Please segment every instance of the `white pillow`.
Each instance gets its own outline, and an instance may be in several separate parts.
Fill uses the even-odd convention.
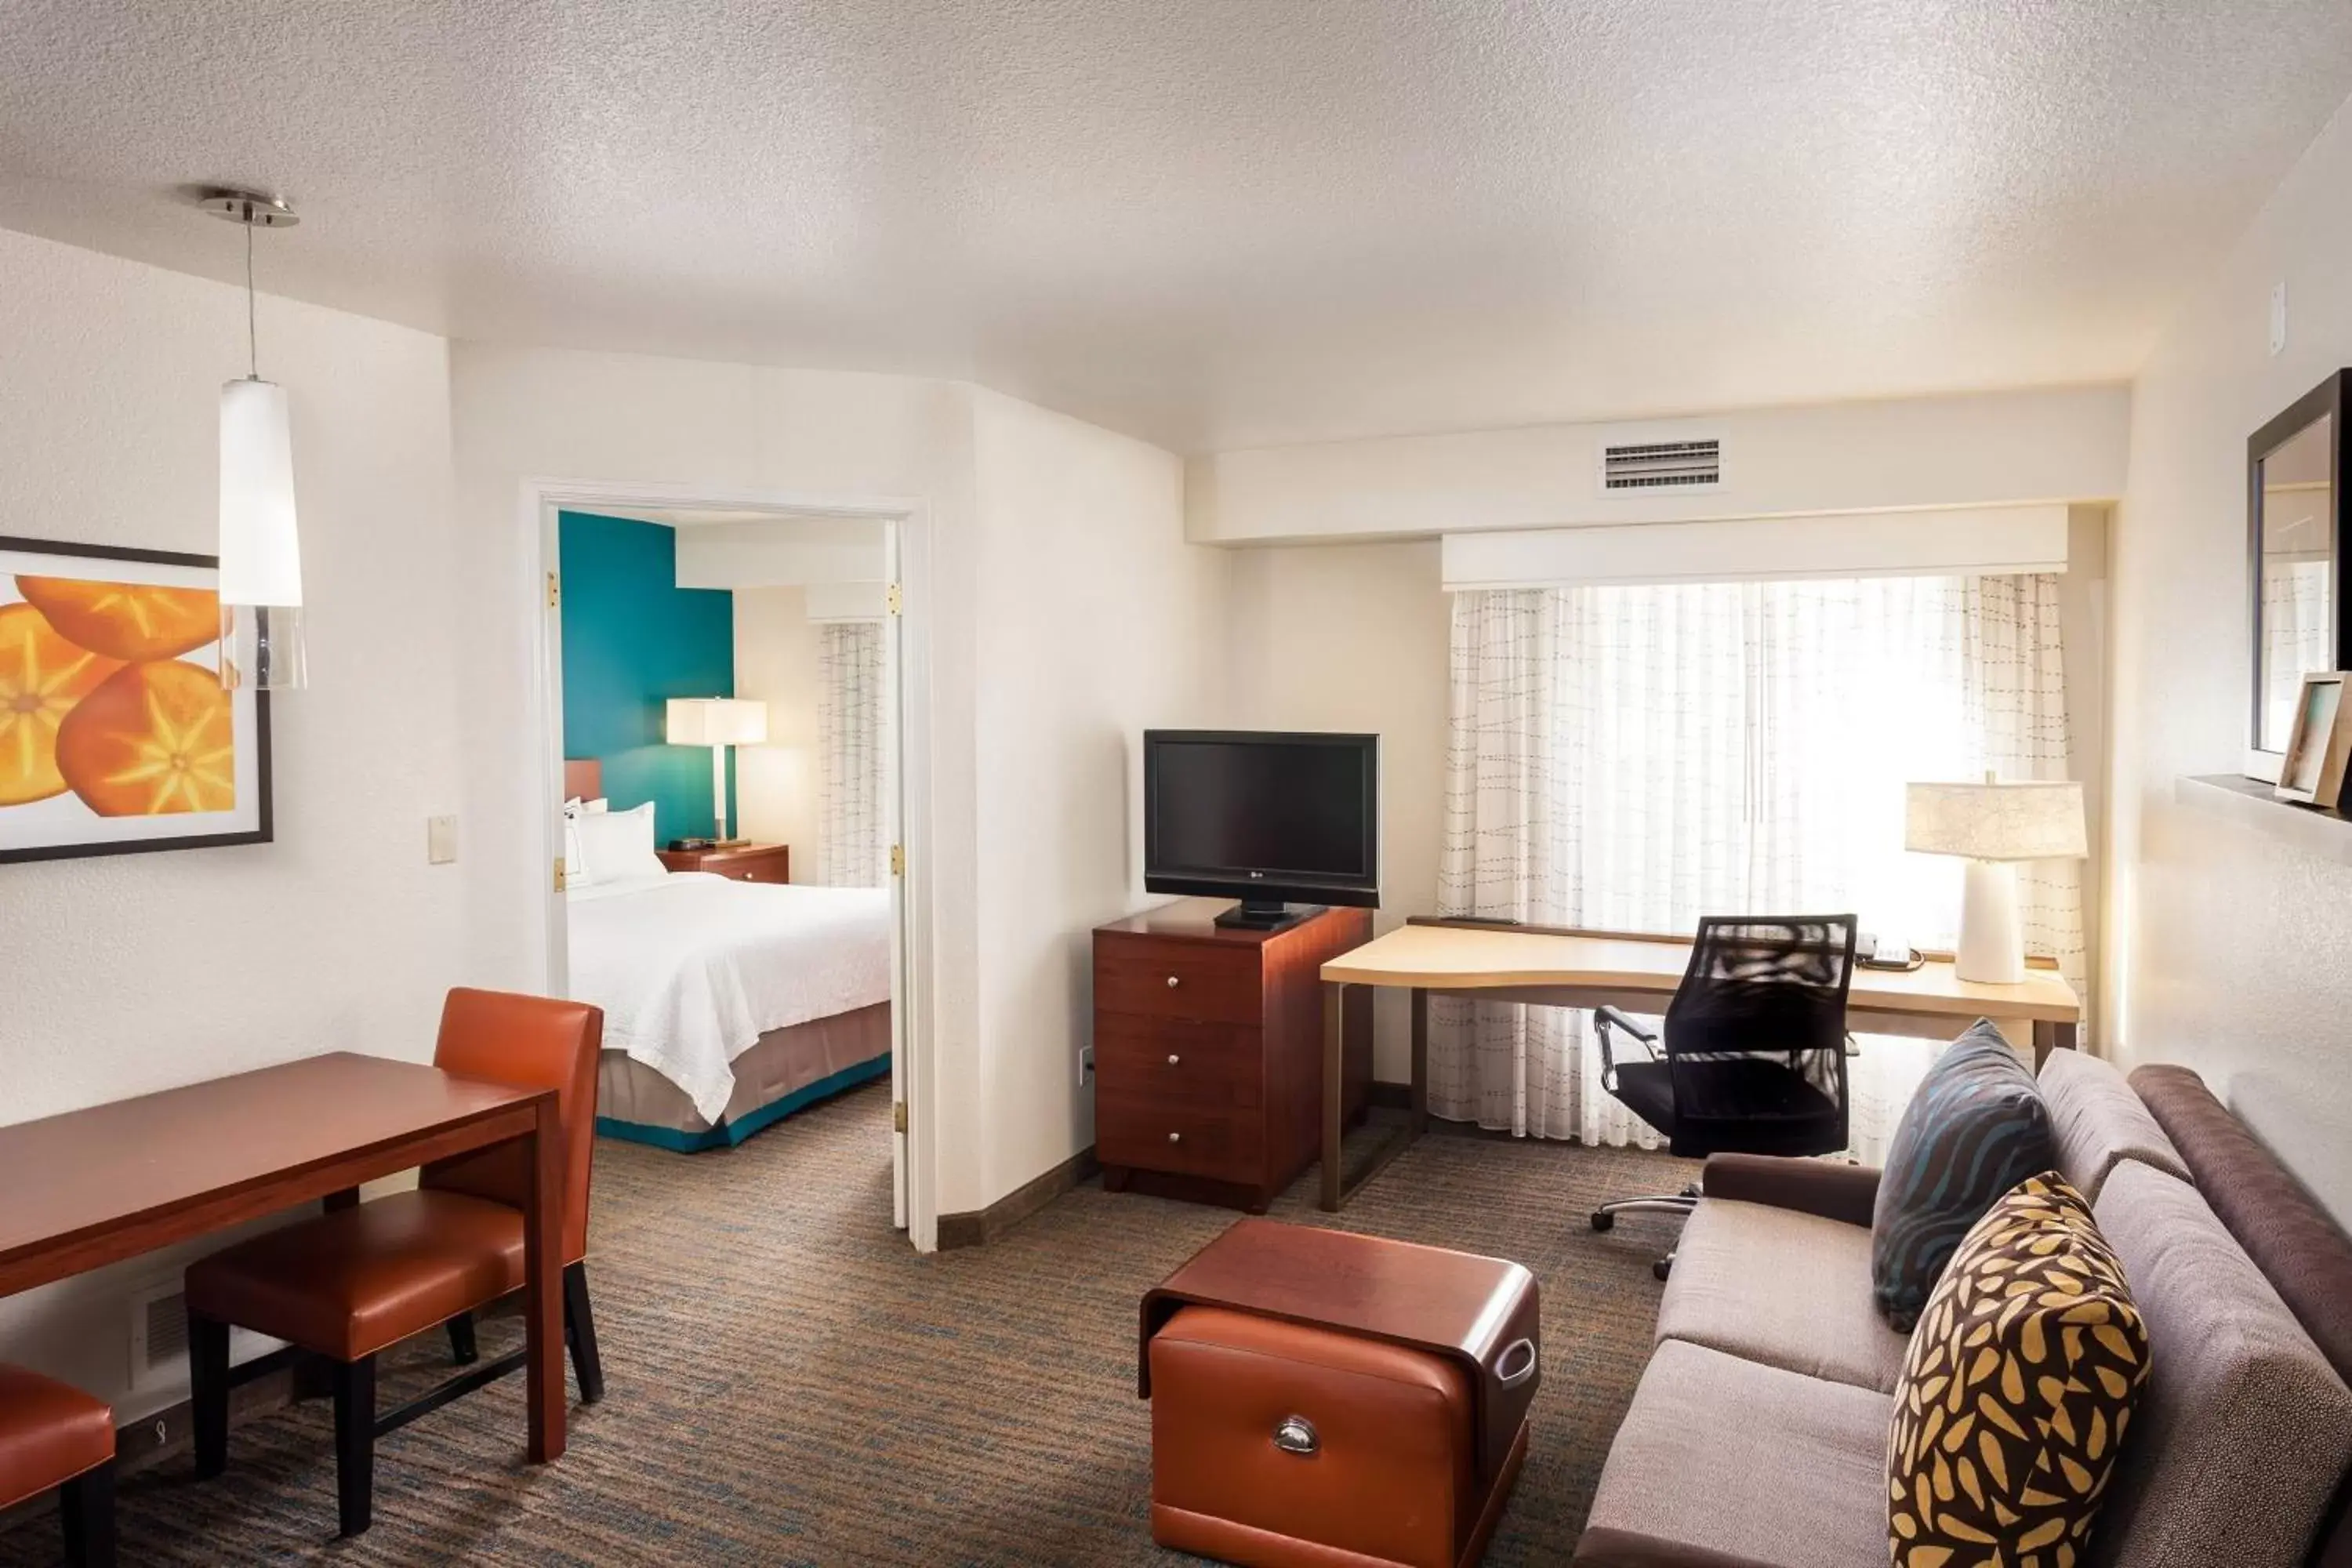
[[[655,852],[654,805],[650,801],[629,811],[582,814],[572,822],[585,865],[587,882],[598,884],[638,876],[665,874],[666,869]]]

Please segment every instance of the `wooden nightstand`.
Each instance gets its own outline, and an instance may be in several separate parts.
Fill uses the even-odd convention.
[[[732,879],[771,884],[789,884],[789,846],[767,844],[746,843],[696,850],[656,850],[659,860],[672,872],[705,871]]]

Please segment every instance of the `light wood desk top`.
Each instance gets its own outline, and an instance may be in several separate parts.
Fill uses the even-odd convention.
[[[1472,927],[1416,924],[1399,928],[1323,965],[1320,977],[1328,983],[1449,991],[1562,987],[1670,996],[1679,984],[1689,959],[1689,942],[1679,939],[1597,935],[1565,935]],[[2055,970],[2029,969],[2025,982],[2012,986],[1959,981],[1948,961],[1933,961],[1910,973],[1854,968],[1848,1005],[1857,1011],[2073,1024],[2080,1016],[2080,1000]]]
[[[1326,963],[1318,972],[1326,988],[1325,1093],[1320,1206],[1331,1213],[1423,1130],[1426,1118],[1428,998],[1433,994],[1484,994],[1496,1001],[1567,1007],[1620,1006],[1637,1013],[1660,1013],[1681,983],[1690,957],[1691,941],[1677,937],[1520,929],[1490,925],[1410,923]],[[1846,1018],[1853,1032],[1949,1039],[1979,1016],[1990,1019],[2014,1047],[2040,1062],[2052,1049],[2074,1048],[2082,1011],[2076,994],[2054,969],[2029,967],[2024,981],[2011,986],[1961,981],[1948,959],[1906,973],[1854,967],[1850,983]],[[1349,984],[1402,989],[1412,992],[1411,1113],[1406,1128],[1386,1142],[1352,1183],[1343,1178],[1340,1088],[1348,1041],[1340,999]]]

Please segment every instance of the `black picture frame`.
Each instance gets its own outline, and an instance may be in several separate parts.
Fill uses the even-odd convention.
[[[268,691],[253,690],[257,805],[257,826],[247,830],[11,848],[0,846],[0,864],[18,863],[274,843],[274,795]],[[215,555],[0,535],[0,554],[12,552],[218,571],[218,558]]]

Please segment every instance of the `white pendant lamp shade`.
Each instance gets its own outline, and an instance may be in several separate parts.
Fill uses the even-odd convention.
[[[283,386],[258,379],[242,378],[226,383],[222,389],[220,433],[219,595],[224,603],[248,606],[299,607],[302,601],[288,402]]]
[[[299,221],[284,198],[240,187],[212,187],[195,194],[196,205],[208,215],[238,224],[245,231],[248,375],[223,385],[220,409],[218,597],[220,609],[219,679],[226,689],[292,689],[306,685],[301,578],[288,401],[283,387],[257,377],[257,297],[254,287],[252,235],[257,228],[291,227]]]

